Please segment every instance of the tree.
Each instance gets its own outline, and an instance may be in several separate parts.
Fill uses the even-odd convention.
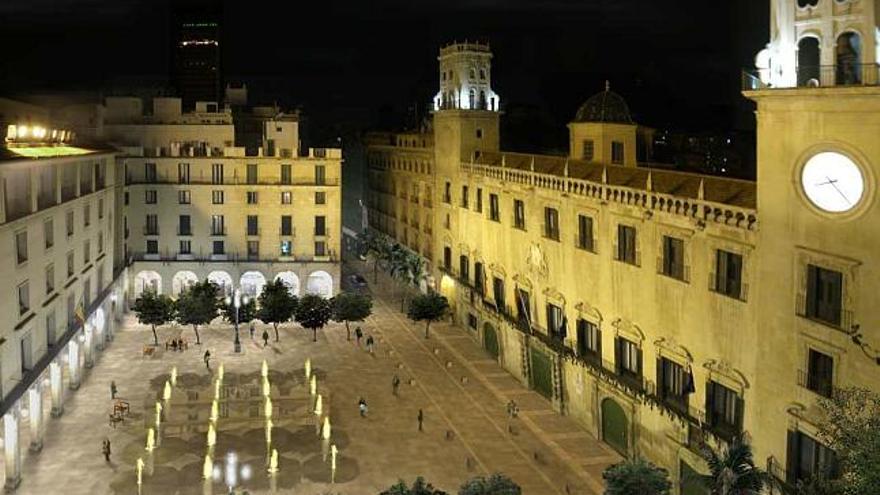
[[[147,289],[136,299],[132,308],[141,324],[150,324],[154,339],[154,345],[158,346],[158,339],[156,327],[164,324],[173,319],[174,315],[174,302],[166,295],[160,295],[151,289]]]
[[[258,310],[257,312],[256,298],[248,297],[246,302],[242,299],[238,312],[238,320],[240,324],[246,324],[253,320],[257,319]],[[220,313],[224,320],[231,324],[234,324],[236,320],[236,312],[234,304],[226,304],[222,299],[219,307]]]
[[[821,398],[819,404],[825,413],[824,418],[819,425],[819,433],[825,443],[835,452],[840,469],[840,479],[837,483],[842,493],[848,495],[876,493],[880,484],[880,394],[866,389],[856,388],[835,389],[831,398]],[[823,466],[827,477],[834,477],[835,466]]]
[[[372,256],[373,260],[373,265],[374,283],[377,283],[378,271],[379,265],[385,265],[390,261],[391,253],[391,243],[387,236],[371,231],[366,231],[361,234],[362,242],[368,255]]]
[[[307,294],[300,299],[295,311],[295,319],[302,327],[313,330],[313,343],[317,340],[316,336],[318,328],[323,328],[333,316],[331,301],[315,294]]]
[[[666,495],[670,492],[671,484],[668,478],[668,472],[664,469],[657,466],[640,458],[623,461],[607,468],[602,475],[606,485],[604,495],[630,495],[634,494],[647,495]]]
[[[448,493],[434,488],[431,484],[426,482],[422,477],[418,477],[414,482],[412,487],[408,487],[406,483],[402,480],[388,489],[380,493],[380,495],[448,495]]]
[[[766,484],[770,482],[769,475],[755,466],[751,446],[739,435],[730,441],[728,445],[718,450],[713,449],[707,445],[703,446],[702,451],[709,467],[710,474],[703,479],[713,495],[759,495]]]
[[[521,495],[522,492],[520,487],[508,477],[498,473],[487,477],[477,477],[465,482],[459,490],[458,495]]]
[[[297,298],[290,293],[287,286],[281,279],[266,283],[259,297],[259,310],[257,316],[262,322],[273,324],[276,340],[274,341],[279,342],[278,324],[291,320],[297,307]]]
[[[362,321],[368,317],[372,311],[372,301],[369,296],[356,292],[342,292],[335,297],[332,301],[333,319],[338,322],[344,322],[347,333],[347,340],[350,340],[350,322],[355,321]]]
[[[196,338],[196,343],[200,345],[200,337],[197,326],[209,324],[217,315],[218,303],[217,295],[219,288],[214,282],[206,280],[192,285],[180,294],[175,305],[175,320],[182,325],[192,325]]]
[[[425,334],[425,339],[429,338],[429,329],[431,322],[440,320],[445,314],[449,307],[447,299],[438,293],[434,292],[430,292],[426,294],[420,294],[411,300],[409,306],[407,313],[408,318],[416,322],[421,321],[426,321]]]

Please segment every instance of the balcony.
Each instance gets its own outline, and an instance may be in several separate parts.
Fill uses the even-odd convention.
[[[873,63],[864,64],[856,63],[854,64],[824,65],[818,66],[801,66],[794,69],[794,77],[789,80],[774,81],[769,69],[762,69],[742,70],[742,91],[751,91],[800,88],[851,87],[858,86],[880,86],[880,65]]]
[[[211,236],[223,236],[227,235],[227,230],[224,225],[223,227],[212,227],[209,232],[210,237]]]
[[[852,311],[843,309],[838,311],[832,308],[818,307],[813,310],[808,311],[807,306],[806,295],[800,295],[797,300],[796,307],[796,314],[801,317],[816,323],[848,333],[850,333],[854,325]]]
[[[179,226],[177,230],[177,235],[180,236],[192,236],[192,231],[191,227],[187,226],[188,227],[181,227]]]
[[[143,235],[150,236],[154,236],[159,235],[159,231],[158,226],[145,226],[143,229]]]
[[[285,237],[291,237],[295,235],[294,232],[295,232],[293,228],[283,228],[283,227],[279,229],[279,235]]]
[[[259,228],[247,228],[246,233],[246,235],[251,237],[256,236],[260,236],[261,234],[261,229]]]

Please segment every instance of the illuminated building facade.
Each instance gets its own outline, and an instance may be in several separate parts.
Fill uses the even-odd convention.
[[[223,96],[221,29],[219,7],[177,12],[173,28],[174,33],[172,51],[173,62],[172,82],[183,102],[183,108],[188,111],[193,111],[196,101],[220,102]]]
[[[757,461],[788,486],[830,468],[831,452],[817,440],[818,399],[848,385],[880,390],[880,342],[870,330],[878,325],[876,259],[877,233],[864,227],[880,221],[874,193],[880,149],[875,137],[880,130],[880,94],[873,76],[798,87],[795,80],[770,86],[762,82],[763,73],[745,77],[745,96],[758,103],[758,176],[755,182],[650,168],[636,161],[638,129],[623,98],[607,87],[582,104],[570,125],[569,156],[530,155],[499,150],[499,111],[491,106],[462,107],[461,92],[450,97],[442,78],[451,63],[476,70],[488,51],[486,46],[455,45],[441,49],[440,86],[431,128],[415,133],[371,134],[368,144],[370,227],[425,256],[433,278],[428,282],[449,298],[457,322],[511,373],[625,456],[644,456],[670,470],[680,493],[704,493],[689,483],[689,473],[707,470],[699,451],[703,444],[720,445],[743,433],[751,440]],[[865,9],[849,16],[851,33],[864,24],[864,51],[873,53],[874,11],[862,2],[845,2]],[[840,2],[819,0],[819,7],[797,9],[797,17],[838,15]],[[778,11],[796,2],[773,2],[774,20],[781,23]],[[793,17],[783,28],[791,31],[797,24]],[[846,56],[831,63],[850,64]]]

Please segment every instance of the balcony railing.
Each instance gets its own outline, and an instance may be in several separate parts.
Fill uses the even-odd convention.
[[[825,397],[832,397],[835,390],[830,376],[825,376],[817,374],[810,374],[809,372],[802,370],[798,370],[798,385]]]
[[[798,298],[796,304],[796,314],[801,317],[823,325],[849,333],[854,325],[852,311],[844,309],[840,310],[839,315],[834,311],[816,310],[814,315],[812,311],[807,311],[807,296],[802,294]]]
[[[159,235],[159,230],[157,226],[155,227],[145,226],[143,229],[143,234],[152,236]]]
[[[853,86],[877,86],[880,82],[880,65],[873,63],[864,64],[860,63],[841,63],[837,65],[803,66],[796,67],[793,80],[776,82],[768,69],[762,69],[744,70],[742,74],[742,90],[747,91],[778,89]]]

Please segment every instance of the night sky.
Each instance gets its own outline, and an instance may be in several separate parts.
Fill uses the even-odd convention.
[[[505,139],[505,147],[513,149],[548,149],[565,145],[566,124],[583,101],[610,80],[613,90],[625,96],[637,121],[653,126],[692,130],[748,130],[754,126],[750,105],[739,94],[739,71],[768,40],[769,0],[451,0],[269,1],[265,0],[223,1],[225,79],[247,81],[253,100],[300,106],[308,116],[316,140],[367,128],[401,126],[416,104],[423,110],[437,89],[437,50],[446,42],[463,39],[489,41],[494,52],[493,85],[502,98],[508,123],[516,140]],[[0,94],[67,89],[108,89],[114,82],[163,81],[169,73],[169,18],[177,3],[164,0],[1,0],[0,5],[0,40],[5,51],[0,60]]]

